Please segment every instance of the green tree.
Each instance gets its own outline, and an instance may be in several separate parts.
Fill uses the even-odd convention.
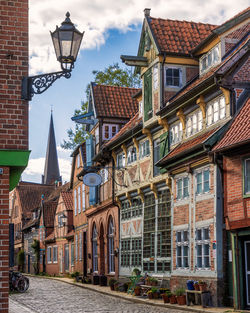
[[[92,73],[94,76],[94,82],[98,84],[118,86],[125,87],[132,87],[139,88],[141,83],[139,75],[135,75],[130,69],[124,69],[120,68],[118,63],[116,63],[107,67],[102,71],[93,70]],[[89,134],[85,130],[85,126],[80,124],[75,123],[75,127],[74,130],[71,128],[67,130],[68,139],[66,140],[64,139],[61,145],[62,148],[71,150],[76,148],[80,144],[86,140]],[[88,84],[86,88],[85,93],[87,101],[81,103],[81,109],[74,111],[74,116],[87,113],[88,101],[90,90],[90,84]]]

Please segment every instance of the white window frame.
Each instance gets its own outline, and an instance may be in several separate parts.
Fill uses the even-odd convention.
[[[183,72],[181,67],[171,66],[165,66],[165,87],[177,88],[181,88],[183,84],[182,72]],[[172,84],[170,85],[167,84],[167,70],[170,70],[168,69],[174,70],[178,70],[179,72],[179,84],[177,85]]]
[[[184,176],[182,177],[176,178],[176,199],[177,201],[181,200],[186,199],[189,197],[190,193],[190,185],[189,178],[188,176]],[[178,194],[178,190],[181,189],[181,195],[179,198]],[[187,187],[184,184],[184,182],[187,178]],[[178,183],[181,183],[181,188],[178,188]],[[187,188],[187,193],[185,196],[185,192],[184,192],[186,188]]]
[[[75,260],[74,255],[74,250],[75,252],[74,247],[74,243],[72,240],[71,245],[71,266],[74,266],[74,258]]]
[[[83,245],[83,240],[82,236],[83,238],[83,234],[84,233],[80,232],[79,237],[79,261],[83,260],[82,259],[83,247],[82,243]]]
[[[196,228],[195,237],[196,256],[196,268],[199,269],[210,269],[211,267],[210,245],[210,230],[209,226],[207,227],[202,227]],[[198,258],[201,257],[202,264],[201,268],[199,265],[198,267]],[[209,255],[205,254],[205,246],[207,246],[208,244],[209,248],[208,254]],[[208,258],[206,257],[210,258],[208,260],[209,266],[205,266],[205,257]],[[198,230],[199,231],[201,231],[201,238],[197,239]],[[201,255],[198,255],[198,246],[201,246]],[[205,238],[205,231],[209,232],[208,233],[208,238]]]
[[[86,185],[82,184],[82,211],[84,212],[86,208],[86,204],[85,193],[85,186]]]
[[[77,189],[75,189],[74,192],[74,205],[75,217],[77,214]]]
[[[56,245],[57,246],[53,246],[53,263],[58,263],[58,246]]]
[[[189,137],[201,131],[203,127],[203,120],[202,111],[199,109],[193,113],[188,115],[186,119],[186,136]]]
[[[98,126],[95,130],[95,143],[96,145],[99,144],[99,128]]]
[[[114,124],[109,124],[105,123],[104,125],[103,123],[102,130],[103,131],[102,134],[103,135],[102,138],[104,140],[110,140],[118,131],[118,125]],[[108,137],[106,137],[106,132],[105,127],[108,127]],[[113,135],[112,128],[115,127],[116,129],[114,134]]]
[[[158,64],[156,64],[153,68],[153,89],[156,90],[158,89],[159,85],[159,75]]]
[[[99,173],[102,179],[101,185],[102,185],[108,181],[108,173],[109,175],[108,170],[107,168],[104,168],[100,170],[100,173]]]
[[[176,233],[176,269],[188,269],[190,266],[189,247],[189,233],[188,229],[184,229],[182,230],[177,230]],[[188,265],[186,266],[184,266],[184,259],[187,258],[187,261]],[[179,257],[178,252],[178,247],[181,248],[181,254]],[[187,256],[184,256],[184,249],[187,248]],[[184,236],[184,232],[187,232],[187,240],[185,240]],[[178,259],[181,259],[181,266],[178,266]],[[178,237],[179,233],[181,237],[181,241],[178,241]]]
[[[78,195],[77,199],[78,205],[77,203],[78,209],[78,213],[81,213],[81,186],[78,186]]]
[[[181,121],[179,121],[170,126],[170,145],[174,145],[182,141],[183,135],[183,127]]]
[[[134,147],[130,147],[127,152],[127,163],[128,165],[133,163],[137,161],[137,149],[133,146]],[[132,151],[134,150],[135,152]]]
[[[79,260],[78,259],[78,236],[76,233],[75,238],[75,261]]]
[[[150,144],[148,139],[145,140],[140,142],[139,145],[139,158],[140,160],[144,158],[149,156],[150,154]]]
[[[125,166],[125,153],[122,152],[122,153],[117,154],[117,167],[120,168],[124,168]]]
[[[53,247],[49,246],[47,248],[47,263],[50,264],[52,263],[52,248]]]
[[[205,73],[210,69],[221,62],[221,46],[219,42],[218,44],[211,49],[204,55],[201,57],[199,61],[200,75]],[[218,60],[215,59],[215,50],[218,49]],[[209,57],[211,57],[211,64],[207,64],[209,63]],[[203,66],[204,64],[205,66],[205,67]]]
[[[92,231],[92,256],[93,268],[93,272],[98,272],[98,254],[97,247],[98,249],[97,244],[97,235],[98,237],[97,232],[96,225],[94,225],[94,227]]]
[[[114,246],[114,229],[113,220],[114,219],[110,218],[108,229],[108,250],[109,256],[108,254],[109,262],[109,273],[114,273],[115,271],[115,263]]]
[[[210,126],[216,123],[221,120],[225,119],[226,117],[226,104],[224,95],[222,95],[208,102],[207,106],[206,107],[206,122],[207,126]],[[217,117],[216,119],[216,115],[218,115]],[[217,109],[216,107],[217,105]]]
[[[195,185],[196,195],[206,194],[210,192],[211,180],[210,175],[211,177],[210,172],[210,168],[208,167],[206,168],[205,168],[195,171]],[[204,173],[207,172],[208,170],[209,175],[208,182],[209,186],[209,190],[205,191],[204,189],[205,183],[204,177]],[[201,175],[201,192],[198,193],[198,175]]]
[[[246,158],[245,160],[244,158],[244,185],[243,183],[244,187],[244,192],[243,194],[247,196],[249,196],[250,194],[250,187],[249,185],[249,190],[247,190],[246,181],[247,183],[247,177],[249,177],[250,175],[250,173],[247,172],[247,162],[250,162],[250,158]]]

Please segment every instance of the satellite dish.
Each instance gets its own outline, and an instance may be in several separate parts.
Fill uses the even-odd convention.
[[[83,183],[88,186],[91,187],[99,186],[102,182],[102,179],[100,175],[96,173],[88,173],[83,176]]]

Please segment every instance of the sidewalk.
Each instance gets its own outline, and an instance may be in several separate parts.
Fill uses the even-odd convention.
[[[131,295],[124,292],[112,291],[111,292],[110,287],[88,284],[78,283],[74,281],[74,280],[70,278],[60,277],[34,276],[40,278],[51,279],[60,281],[83,288],[107,295],[127,300],[132,302],[145,304],[160,307],[186,311],[191,312],[196,312],[217,313],[234,312],[234,309],[230,307],[212,307],[204,308],[198,305],[192,306],[181,305],[173,304],[175,305],[168,304],[164,304],[162,299],[158,299],[150,300],[147,298],[142,298]],[[250,312],[250,311],[243,311],[246,312]],[[242,310],[239,312],[243,312]]]

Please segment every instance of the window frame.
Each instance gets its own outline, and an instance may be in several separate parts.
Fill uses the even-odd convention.
[[[187,138],[190,137],[199,132],[202,131],[203,127],[203,118],[201,109],[199,109],[194,112],[193,112],[186,117],[186,136]],[[194,126],[194,116],[196,119],[196,129]],[[190,133],[189,130],[189,120],[190,122]],[[199,127],[200,123],[201,121],[201,127]]]
[[[129,149],[127,151],[127,163],[128,165],[133,163],[137,161],[137,150],[135,146],[131,146],[133,147],[129,147]],[[135,152],[132,151],[135,150]],[[129,156],[130,155],[132,156]]]
[[[183,127],[181,121],[178,121],[171,125],[169,131],[169,138],[170,146],[172,146],[182,141],[183,137]],[[176,134],[176,127],[178,128]],[[173,139],[174,137],[174,141]]]
[[[78,188],[77,196],[77,200],[78,214],[81,213],[81,186],[78,186],[77,190]]]
[[[48,246],[47,249],[47,264],[51,264],[52,262],[52,246]]]
[[[76,262],[78,259],[78,234],[76,234],[75,237],[75,258],[74,258]]]
[[[117,134],[119,130],[119,126],[116,124],[112,124],[104,123],[102,126],[102,138],[104,141],[109,140]],[[105,127],[108,127],[108,137],[106,137],[106,132]],[[116,129],[114,135],[113,133],[113,129],[111,128],[115,127]]]
[[[74,211],[76,217],[77,215],[77,188],[75,188],[74,191]]]
[[[188,229],[185,229],[181,230],[177,230],[176,233],[176,269],[185,269],[185,270],[189,269],[190,265],[190,261],[189,244],[189,231]],[[181,254],[179,257],[177,247],[181,248]],[[187,232],[187,240],[184,240],[184,232]],[[187,248],[187,256],[184,256],[184,248]],[[187,266],[184,266],[184,258],[187,258]],[[180,234],[182,240],[178,241],[178,234]],[[181,266],[178,265],[178,259],[181,260]]]
[[[125,153],[123,152],[119,153],[117,155],[117,167],[120,168],[124,168],[126,164],[126,162]],[[121,163],[123,164],[120,164]]]
[[[208,226],[204,227],[197,227],[195,231],[195,249],[196,253],[195,255],[196,263],[195,265],[196,269],[203,270],[210,270],[211,268],[211,257],[210,252],[211,247],[210,240],[210,227]],[[208,255],[206,254],[205,253],[205,246],[209,245]],[[208,260],[209,266],[205,266],[205,257],[207,258],[208,256]],[[202,267],[198,266],[198,258],[201,258],[201,263]],[[201,254],[198,255],[198,251],[197,246],[201,247]],[[202,232],[201,233],[201,237],[199,238],[197,238],[198,231]],[[205,238],[205,232],[207,232],[208,236],[208,238]]]
[[[223,95],[221,95],[217,97],[208,102],[206,106],[206,126],[209,127],[214,124],[226,118],[226,103],[225,96]],[[214,108],[214,107],[217,102],[218,104],[218,111],[215,111]],[[216,112],[217,112],[218,116],[218,118],[216,121],[214,116]],[[224,111],[224,116],[221,116],[221,112]],[[223,101],[223,106],[221,105],[221,101]],[[211,122],[209,122],[209,119],[211,119]],[[210,111],[212,112],[209,112]]]
[[[190,180],[188,175],[185,176],[176,178],[176,200],[178,201],[187,199],[190,195]],[[187,180],[187,186],[185,186],[185,180]],[[185,193],[185,188],[187,188],[187,193]],[[180,183],[181,183],[179,188],[179,184]],[[180,194],[179,192],[180,189]]]
[[[183,86],[183,82],[182,73],[183,72],[181,67],[173,66],[165,66],[164,70],[165,72],[165,76],[164,83],[165,87],[172,88],[181,88]],[[173,73],[174,70],[178,70],[179,72],[179,83],[178,85],[172,84],[168,85],[167,82],[168,77],[171,77],[168,75],[167,74],[167,70],[172,70]],[[176,78],[173,76],[171,76],[172,81],[173,80]]]
[[[250,197],[250,182],[249,185],[249,190],[246,190],[247,186],[247,177],[250,177],[250,172],[249,175],[245,175],[247,174],[246,171],[247,168],[246,163],[247,161],[250,162],[250,156],[243,159],[243,196],[246,197]],[[250,164],[249,167],[250,169]]]
[[[210,168],[208,167],[201,169],[196,171],[195,174],[195,191],[196,195],[200,195],[209,193],[210,192],[211,182]],[[205,172],[208,172],[208,190],[205,191]],[[201,182],[199,183],[201,186],[201,192],[198,192],[198,175],[201,175]]]
[[[108,265],[109,273],[114,273],[115,271],[115,262],[114,245],[114,225],[113,220],[111,217],[109,221],[108,232]]]
[[[139,143],[139,160],[140,160],[149,156],[150,156],[150,144],[148,139],[144,140]]]
[[[92,231],[92,260],[93,272],[98,272],[98,252],[97,248],[98,250],[97,243],[97,235],[98,237],[97,232],[96,226],[95,223]]]
[[[102,179],[101,185],[102,185],[108,181],[108,179],[109,173],[107,168],[102,168],[104,169],[101,169],[99,173]]]
[[[153,66],[153,89],[154,91],[158,89],[159,85],[159,73],[158,64],[157,64]]]
[[[54,246],[53,247],[53,263],[58,263],[58,246],[56,245]]]
[[[211,69],[213,67],[221,62],[221,47],[220,43],[218,43],[205,54],[200,58],[199,63],[200,75],[204,74],[205,73]],[[217,47],[218,49],[218,60],[214,61],[214,56],[213,52],[214,52]],[[208,62],[206,60],[208,60],[208,56],[211,55],[212,55],[212,60],[210,65],[208,65]],[[203,65],[205,59],[206,62],[206,66],[203,70]]]
[[[82,184],[82,211],[84,212],[86,209],[86,205],[85,190],[85,184]]]

